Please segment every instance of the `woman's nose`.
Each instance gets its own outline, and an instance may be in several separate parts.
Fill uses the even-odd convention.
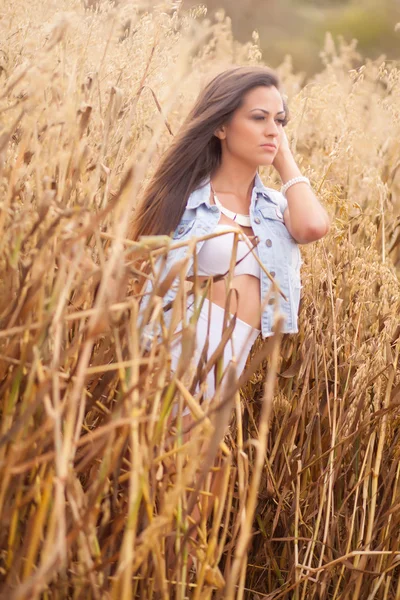
[[[268,123],[265,129],[265,135],[268,136],[272,136],[277,137],[279,134],[279,130],[278,125],[273,121]]]

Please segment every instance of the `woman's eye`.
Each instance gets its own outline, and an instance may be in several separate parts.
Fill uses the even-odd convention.
[[[262,115],[257,115],[252,118],[257,121],[262,121],[266,120],[266,117]],[[282,119],[276,119],[275,122],[283,126],[286,124],[286,120],[281,118]]]

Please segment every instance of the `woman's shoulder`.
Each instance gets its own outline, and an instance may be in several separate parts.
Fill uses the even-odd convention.
[[[200,183],[190,194],[187,201],[186,208],[191,209],[196,209],[199,205],[204,203],[209,205],[211,190],[210,179],[208,178],[201,181]]]

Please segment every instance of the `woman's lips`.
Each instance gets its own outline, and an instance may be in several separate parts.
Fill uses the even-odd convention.
[[[262,144],[261,147],[266,150],[273,151],[274,151],[278,148],[273,144]]]

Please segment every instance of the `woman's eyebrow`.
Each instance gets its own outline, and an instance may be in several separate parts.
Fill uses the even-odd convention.
[[[266,114],[270,114],[269,111],[266,110],[261,108],[254,108],[256,109],[252,109],[250,112],[256,111],[258,110]],[[277,115],[280,114],[285,114],[285,111],[283,110],[281,111],[280,111],[276,113]]]

